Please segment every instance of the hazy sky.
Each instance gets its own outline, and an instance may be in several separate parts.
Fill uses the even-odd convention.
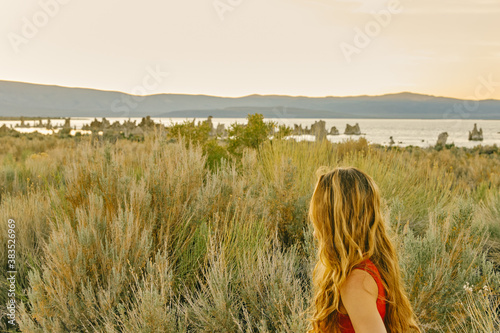
[[[276,94],[322,96],[371,95],[407,91],[434,95],[476,99],[500,98],[500,0],[371,0],[367,1],[311,0],[85,0],[0,0],[0,53],[0,80],[8,80],[122,91],[139,94],[180,93],[238,96],[253,94]]]

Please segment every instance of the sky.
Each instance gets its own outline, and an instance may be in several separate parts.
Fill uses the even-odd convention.
[[[235,97],[256,94],[272,94],[302,96],[351,96],[409,92],[466,99],[500,99],[500,0],[371,0],[365,1],[331,0],[56,0],[0,0],[0,80],[5,80],[119,91],[141,95],[164,93],[184,93]]]

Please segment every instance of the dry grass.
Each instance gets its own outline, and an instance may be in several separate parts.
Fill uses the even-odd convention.
[[[257,150],[246,149],[238,161],[221,161],[217,169],[208,168],[202,147],[171,142],[160,132],[149,135],[141,143],[122,140],[93,147],[89,138],[72,139],[0,137],[0,181],[0,217],[3,222],[12,217],[17,223],[17,291],[19,328],[26,332],[302,332],[308,327],[306,309],[310,299],[311,268],[315,260],[315,246],[307,220],[307,204],[313,189],[318,166],[357,166],[373,176],[382,191],[385,212],[392,236],[400,250],[400,259],[405,283],[422,326],[426,332],[479,332],[478,322],[489,324],[499,318],[490,309],[479,306],[477,298],[464,298],[463,284],[489,285],[496,294],[500,289],[499,259],[500,229],[500,158],[457,148],[439,151],[418,148],[390,149],[368,145],[364,139],[336,144],[274,140],[266,142]],[[1,244],[6,244],[6,222],[0,225]],[[3,283],[0,295],[2,307],[8,301]],[[0,248],[1,258],[6,258],[6,246]]]

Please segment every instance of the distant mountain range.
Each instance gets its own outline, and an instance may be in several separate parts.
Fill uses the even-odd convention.
[[[158,94],[141,97],[118,92],[4,81],[0,81],[0,116],[84,117],[158,117],[205,118],[210,115],[214,117],[229,117],[234,118],[245,117],[250,113],[261,113],[267,118],[361,118],[418,119],[500,119],[500,100],[483,100],[478,102],[410,93],[406,92],[379,96],[334,97],[305,97],[270,95],[253,95],[235,98],[209,96],[204,95],[170,94]]]

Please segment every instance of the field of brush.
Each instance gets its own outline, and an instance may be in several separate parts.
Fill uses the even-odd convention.
[[[499,329],[497,301],[500,288],[500,155],[497,149],[427,148],[387,148],[369,145],[362,139],[335,144],[325,142],[264,141],[256,148],[245,148],[240,155],[208,165],[206,149],[156,132],[147,134],[142,142],[119,140],[113,143],[92,143],[89,137],[61,138],[50,136],[0,136],[0,257],[2,261],[0,292],[1,331],[14,330],[7,322],[6,305],[8,300],[7,261],[8,219],[16,220],[16,322],[22,332],[303,332],[308,328],[307,311],[311,297],[311,272],[316,259],[316,246],[307,216],[308,203],[315,183],[315,171],[321,166],[356,166],[372,176],[380,187],[387,224],[397,248],[405,286],[424,332],[493,332]]]

